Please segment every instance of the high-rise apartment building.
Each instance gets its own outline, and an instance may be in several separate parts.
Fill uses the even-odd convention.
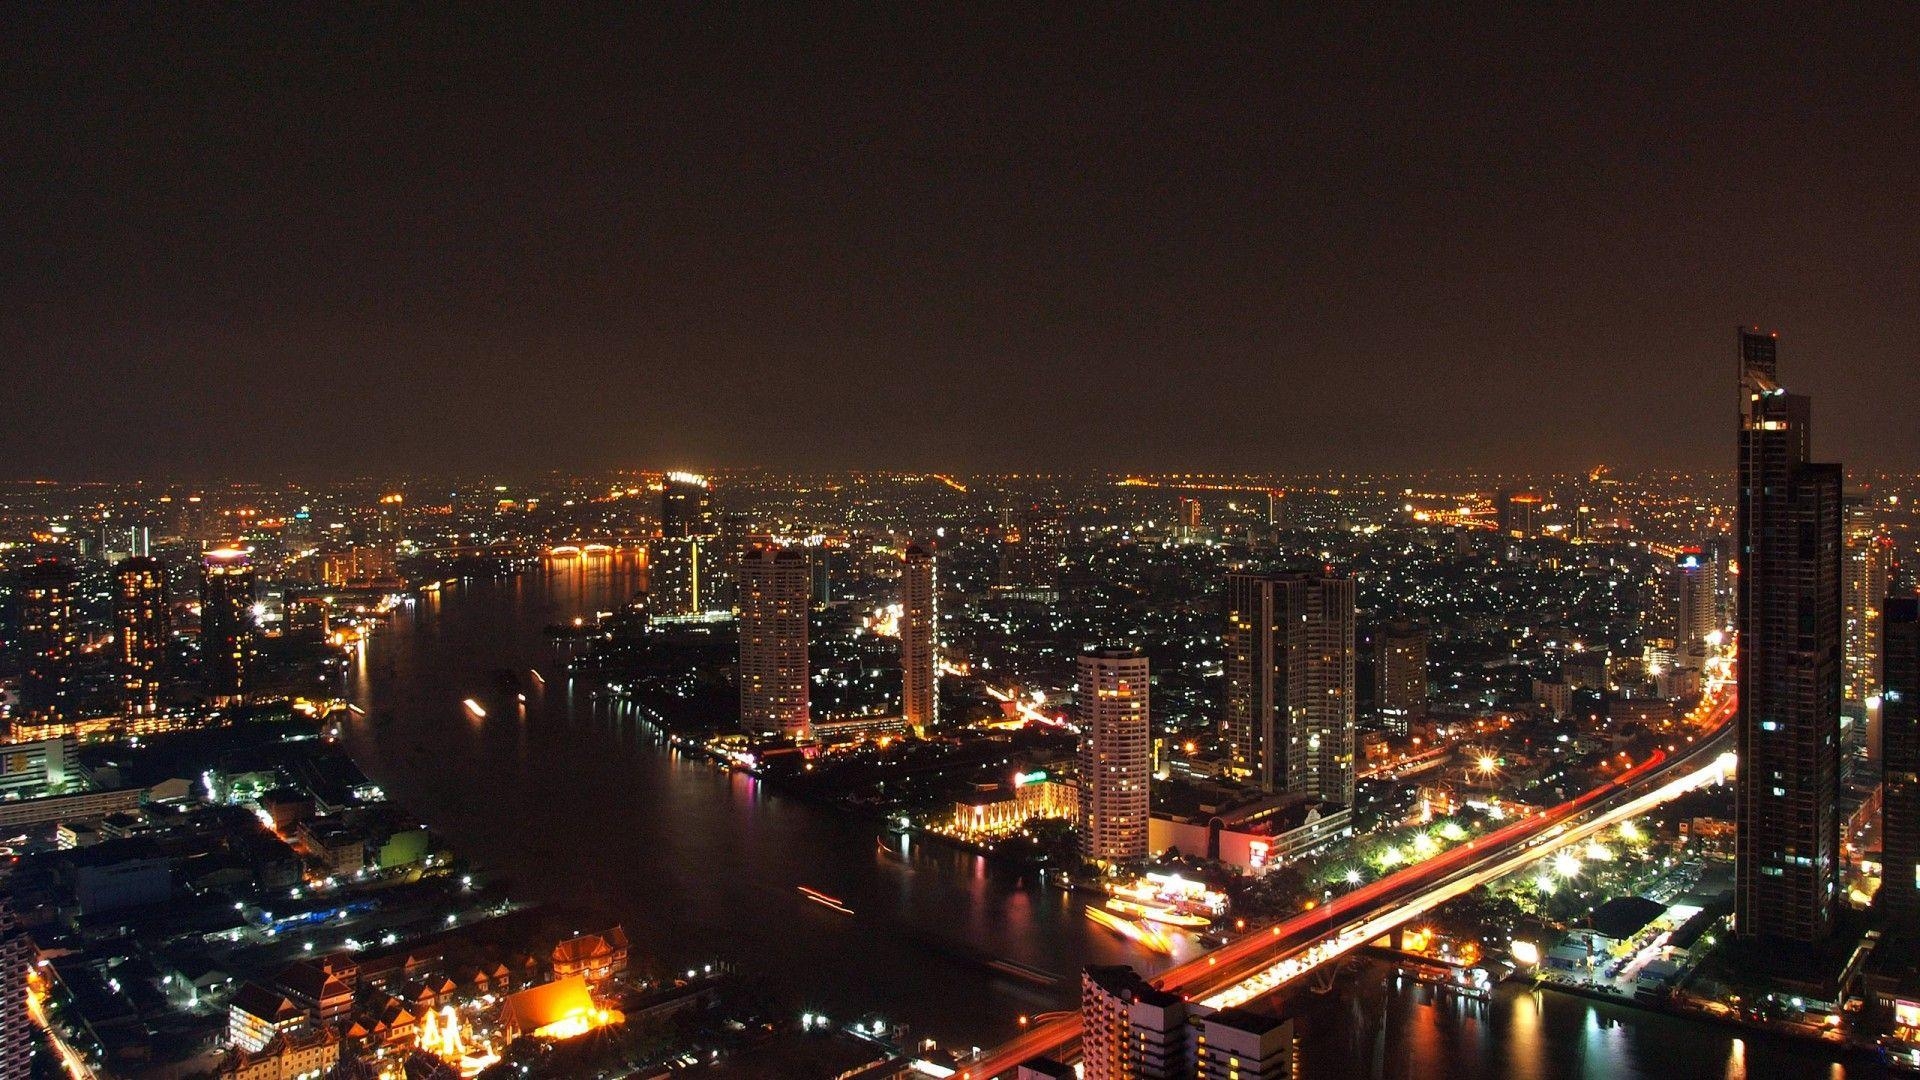
[[[1710,635],[1721,629],[1718,622],[1717,583],[1717,566],[1700,547],[1691,547],[1682,550],[1676,558],[1673,575],[1675,653],[1677,661],[1684,666],[1700,668],[1708,655]]]
[[[1084,1080],[1186,1080],[1194,1074],[1190,1065],[1187,1002],[1180,995],[1157,989],[1127,965],[1086,967],[1082,976],[1082,1051]]]
[[[648,611],[653,614],[678,616],[699,614],[717,608],[716,585],[720,576],[717,569],[722,555],[716,538],[693,536],[665,536],[650,541],[647,546]]]
[[[31,1066],[33,1030],[28,1007],[28,976],[35,958],[35,949],[28,936],[15,919],[8,900],[0,896],[0,1080],[25,1080],[33,1074]]]
[[[667,538],[694,537],[710,537],[718,534],[719,530],[713,502],[713,487],[708,477],[688,472],[671,472],[666,475],[660,509],[660,534]]]
[[[1234,1008],[1208,1014],[1194,1021],[1195,1080],[1293,1080],[1297,1061],[1294,1051],[1294,1026],[1292,1020],[1244,1009]]]
[[[750,735],[804,740],[810,735],[808,620],[811,603],[809,562],[805,551],[766,542],[752,547],[739,565],[739,675],[742,731]]]
[[[29,722],[56,723],[69,717],[70,664],[79,642],[74,610],[79,577],[71,565],[57,560],[40,560],[27,568],[20,583],[18,598],[19,640],[23,665],[19,693],[20,714]]]
[[[1881,716],[1883,769],[1882,812],[1882,884],[1876,896],[1876,907],[1908,923],[1920,917],[1920,600],[1910,593],[1883,599],[1885,651]]]
[[[1508,489],[1501,489],[1495,495],[1496,527],[1500,535],[1517,538],[1531,538],[1537,534],[1537,514],[1544,500],[1540,495],[1531,491]]]
[[[148,715],[158,710],[171,631],[166,568],[155,559],[137,556],[121,560],[113,569],[116,660],[123,707],[129,714]]]
[[[255,651],[255,619],[253,610],[256,575],[247,552],[234,549],[209,551],[202,560],[200,635],[200,652],[206,690],[213,699],[224,704],[241,704],[252,689],[251,680]]]
[[[1295,792],[1349,805],[1353,798],[1355,729],[1355,597],[1352,579],[1300,574],[1233,573],[1228,576],[1225,644],[1226,706],[1224,723],[1234,774],[1267,790]]]
[[[1146,856],[1148,850],[1149,784],[1152,766],[1149,694],[1149,664],[1146,656],[1131,648],[1096,649],[1077,658],[1077,712],[1080,729],[1079,764],[1080,841],[1083,858],[1106,862]]]
[[[904,724],[917,734],[923,734],[937,723],[937,583],[935,558],[930,550],[915,544],[908,547],[904,556],[900,582],[902,612],[900,626],[902,669],[902,711]]]
[[[1743,938],[1812,945],[1831,932],[1838,898],[1841,669],[1841,467],[1811,462],[1810,399],[1788,393],[1778,384],[1776,336],[1742,329],[1739,335],[1741,411],[1737,482],[1738,771],[1736,789],[1736,933]]]
[[[1384,725],[1400,734],[1406,734],[1409,722],[1426,714],[1429,690],[1427,667],[1428,661],[1429,630],[1424,626],[1405,621],[1392,621],[1381,624],[1375,639],[1376,706]]]
[[[1865,719],[1870,705],[1879,695],[1882,640],[1882,602],[1887,595],[1893,552],[1892,536],[1880,523],[1871,503],[1864,499],[1847,498],[1844,533],[1843,592],[1843,706],[1857,718]]]

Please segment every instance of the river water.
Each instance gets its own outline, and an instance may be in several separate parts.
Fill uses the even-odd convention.
[[[630,713],[565,680],[564,658],[543,627],[617,606],[640,585],[640,567],[616,556],[559,562],[515,578],[469,581],[423,597],[374,638],[348,676],[348,693],[368,713],[349,724],[345,742],[367,773],[395,799],[522,897],[599,909],[626,926],[638,955],[676,966],[724,957],[772,980],[796,1006],[844,1018],[873,1012],[953,1045],[988,1044],[1014,1032],[1017,1016],[1076,1006],[1078,969],[1088,964],[1129,963],[1148,973],[1194,953],[1191,941],[1159,958],[1087,921],[1077,898],[971,855],[919,840],[886,851],[871,824],[771,793],[752,779],[668,748]],[[1369,966],[1331,995],[1303,1000],[1301,1060],[1307,1075],[1383,1077],[1831,1077],[1852,1075],[1801,1048],[1751,1040],[1626,1008],[1506,989],[1491,1003],[1473,1003],[1396,982],[1384,968]],[[1061,975],[1053,988],[1011,978],[985,966],[996,957]],[[850,917],[804,899],[802,885],[841,899]],[[522,709],[496,673],[520,672],[529,699]],[[461,705],[469,697],[487,710],[483,720]]]

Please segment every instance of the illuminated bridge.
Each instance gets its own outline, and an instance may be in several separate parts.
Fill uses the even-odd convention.
[[[1731,773],[1734,696],[1726,691],[1705,706],[1706,734],[1670,752],[1660,751],[1599,788],[1356,889],[1324,905],[1244,937],[1154,977],[1153,985],[1214,1008],[1228,1008],[1261,997],[1450,900],[1693,790],[1720,781]],[[964,1067],[961,1080],[985,1080],[1011,1071],[1022,1062],[1038,1056],[1062,1057],[1077,1045],[1082,1021],[1076,1011],[1037,1024]]]

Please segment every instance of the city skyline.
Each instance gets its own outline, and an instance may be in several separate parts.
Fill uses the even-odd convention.
[[[0,437],[0,1080],[560,1080],[689,1076],[865,1080],[1262,1080],[1359,1075],[1854,1078],[1920,1071],[1920,292],[1920,241],[1920,5],[1755,9],[872,6],[9,8],[0,12],[6,96],[0,343],[10,377]]]

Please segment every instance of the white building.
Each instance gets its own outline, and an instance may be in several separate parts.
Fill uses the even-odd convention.
[[[1099,649],[1078,658],[1077,708],[1081,737],[1079,752],[1080,843],[1083,856],[1092,861],[1112,861],[1146,856],[1149,846],[1149,785],[1152,763],[1149,703],[1149,667],[1147,657],[1134,649]]]
[[[763,542],[750,549],[740,565],[739,672],[742,730],[749,735],[778,736],[804,741],[809,735],[809,677],[808,618],[811,601],[810,567],[804,551]]]

